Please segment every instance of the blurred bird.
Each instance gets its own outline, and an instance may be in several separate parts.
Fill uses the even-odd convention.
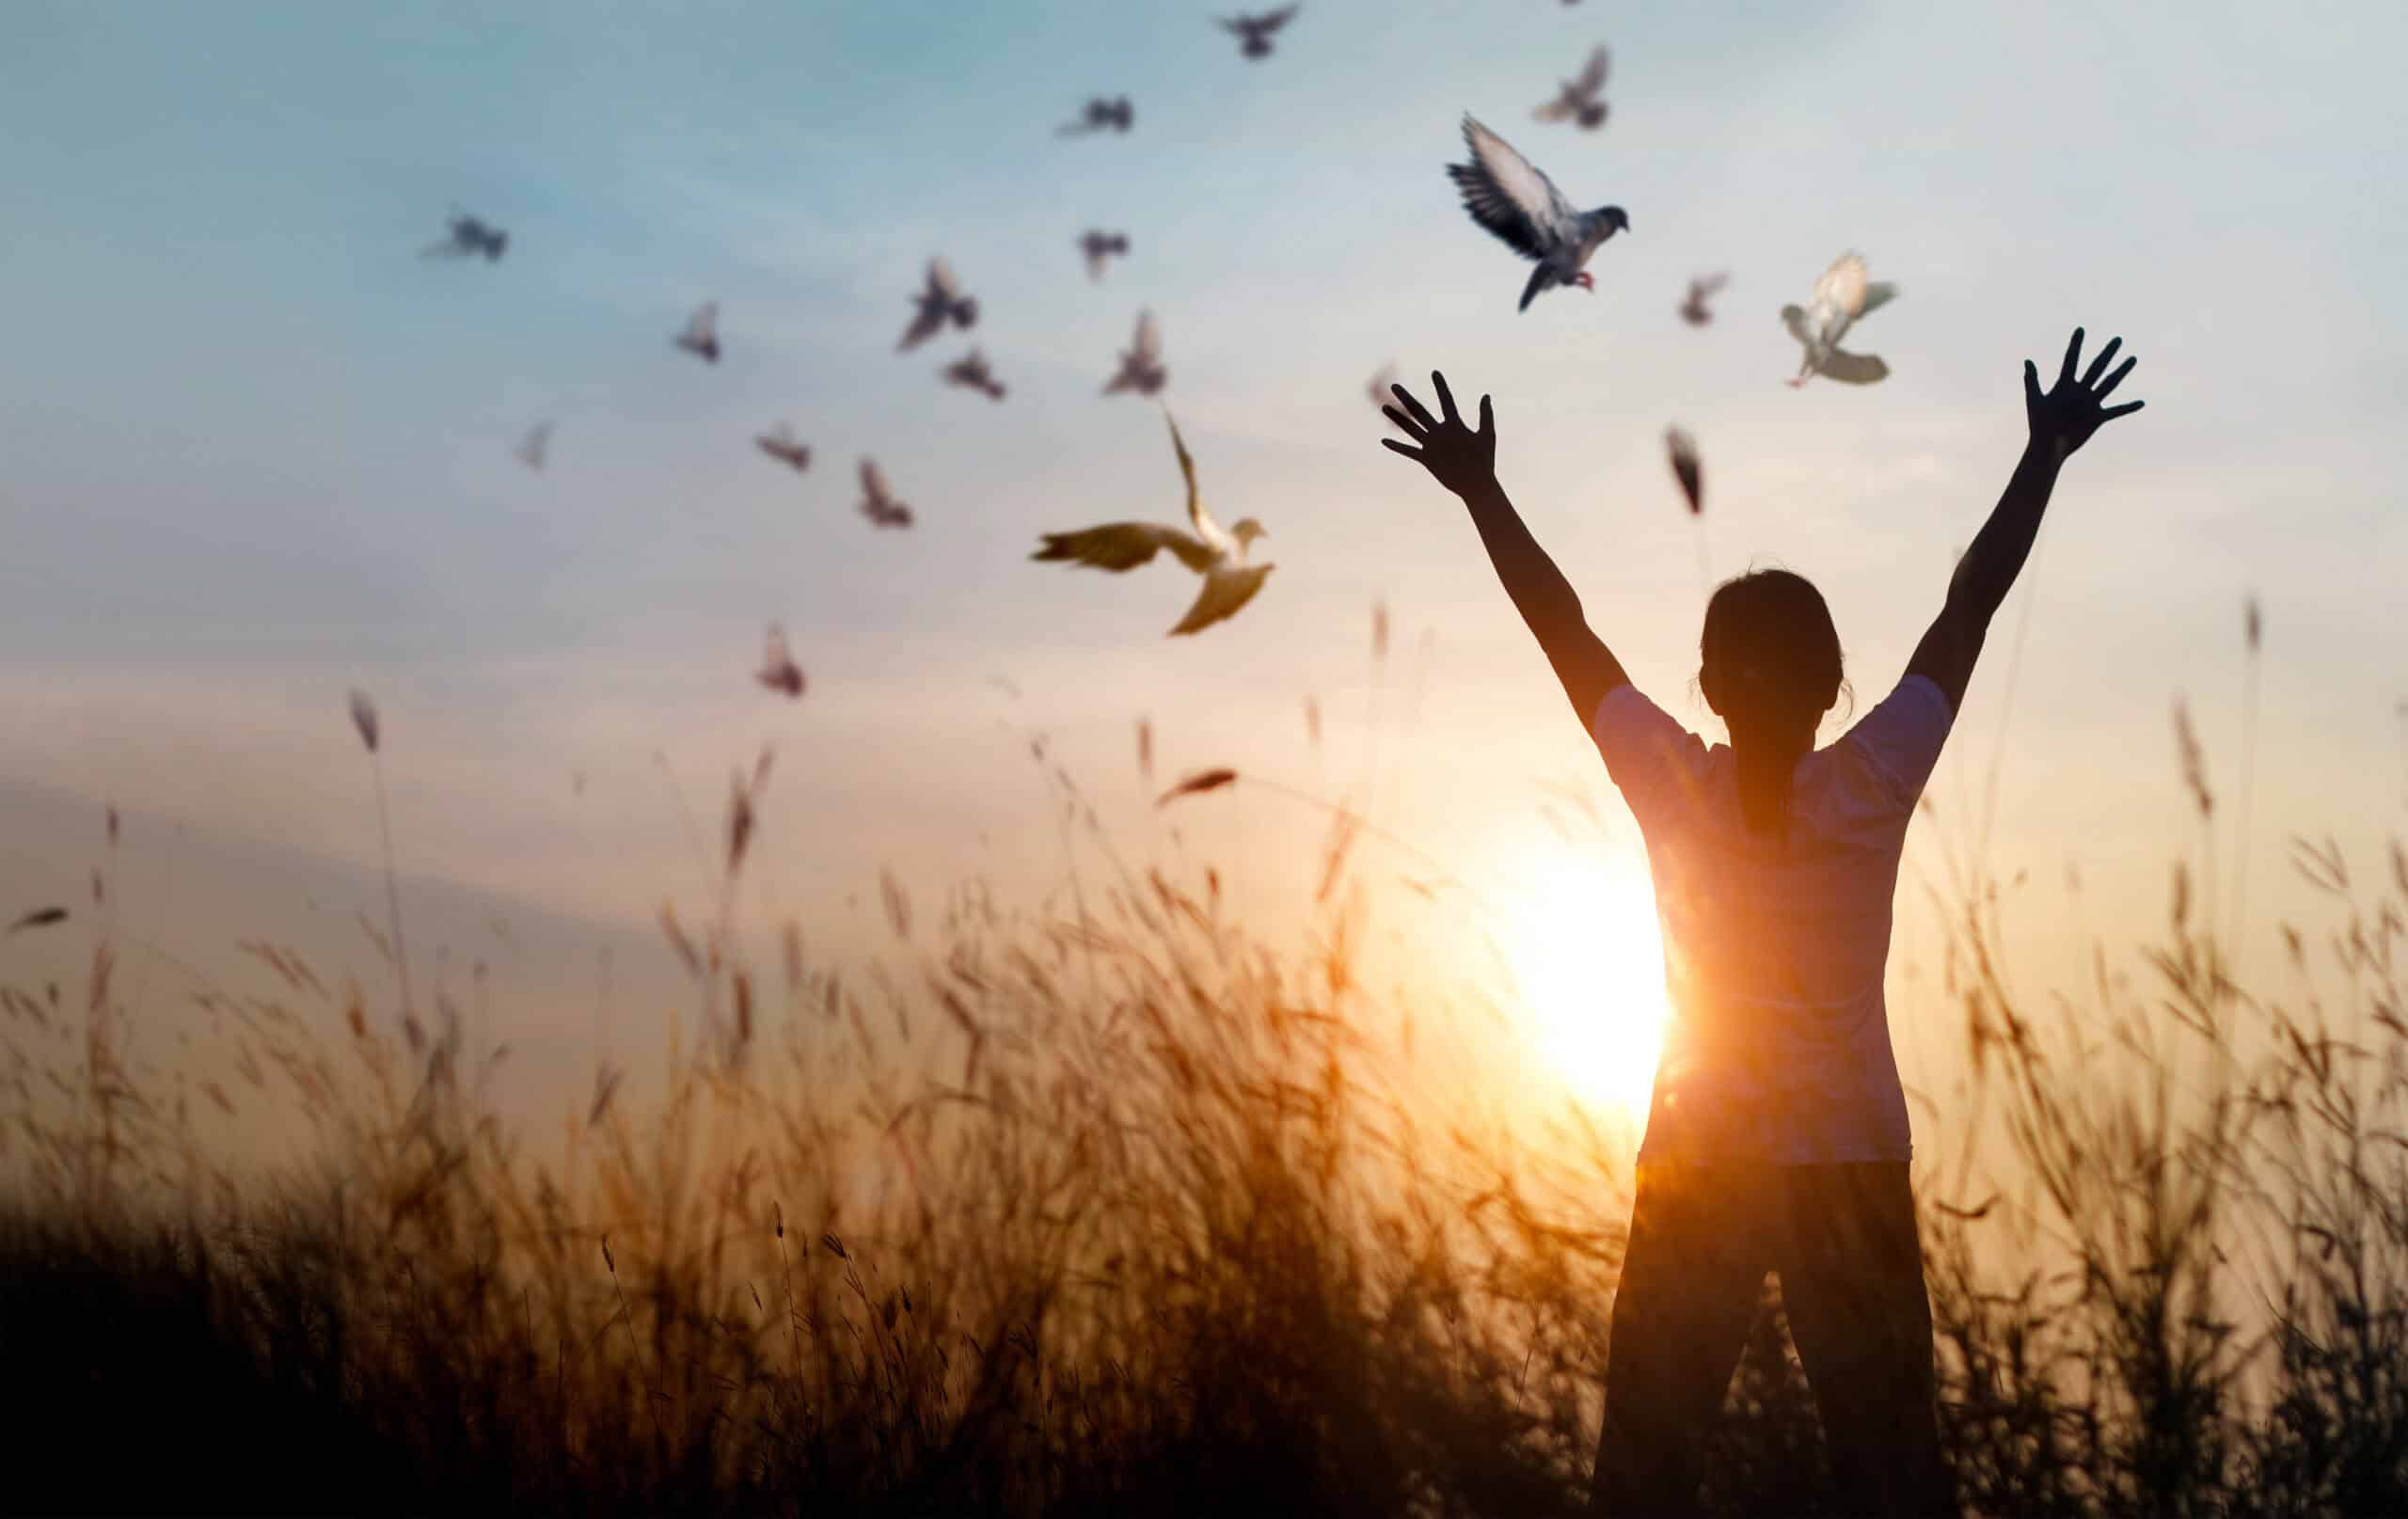
[[[1798,373],[1786,383],[1797,388],[1816,373],[1845,384],[1871,384],[1887,376],[1888,367],[1879,356],[1844,352],[1837,346],[1857,321],[1895,297],[1896,286],[1886,282],[1867,282],[1865,260],[1853,251],[1842,254],[1816,281],[1808,308],[1785,305],[1780,313],[1784,325],[1805,349]]]
[[[1103,388],[1102,394],[1109,395],[1133,390],[1149,396],[1158,393],[1167,380],[1167,370],[1160,361],[1162,343],[1158,326],[1150,309],[1140,311],[1132,346],[1119,356],[1119,368]]]
[[[1257,60],[1270,56],[1274,50],[1272,39],[1301,10],[1301,5],[1291,4],[1272,11],[1217,19],[1219,25],[1241,39],[1241,53],[1245,58]]]
[[[979,309],[977,299],[962,294],[957,278],[943,257],[930,259],[923,290],[911,297],[916,306],[915,316],[898,342],[897,351],[908,351],[943,330],[948,323],[964,330],[975,325]]]
[[[1575,286],[1593,292],[1593,279],[1583,267],[1597,248],[1618,231],[1628,230],[1629,221],[1622,207],[1608,205],[1587,212],[1576,211],[1547,177],[1501,138],[1466,113],[1462,130],[1473,155],[1470,163],[1447,166],[1447,174],[1457,184],[1465,209],[1477,223],[1537,264],[1521,295],[1518,309],[1525,311],[1538,293],[1555,285]]]
[[[1090,229],[1083,233],[1077,245],[1085,261],[1091,279],[1100,279],[1105,271],[1108,259],[1113,256],[1125,256],[1129,250],[1129,237],[1124,233],[1109,233],[1095,229]]]
[[[514,449],[513,453],[531,468],[540,472],[544,468],[547,455],[548,442],[555,424],[552,420],[547,419],[535,425]]]
[[[705,302],[692,314],[685,327],[674,340],[675,346],[694,354],[710,363],[716,364],[721,356],[721,347],[717,333],[717,302]]]
[[[1128,96],[1111,97],[1091,97],[1085,103],[1080,119],[1056,128],[1057,135],[1082,135],[1107,129],[1125,134],[1133,125],[1133,109]]]
[[[1605,124],[1609,109],[1600,96],[1607,79],[1609,58],[1608,49],[1600,44],[1592,49],[1577,77],[1562,83],[1556,97],[1534,110],[1536,120],[1551,123],[1572,119],[1583,130],[1594,130]]]
[[[1171,636],[1193,634],[1239,611],[1259,590],[1274,565],[1246,563],[1249,544],[1268,534],[1257,520],[1247,516],[1225,530],[1200,502],[1193,462],[1175,423],[1164,414],[1185,486],[1188,516],[1193,532],[1154,523],[1118,522],[1069,532],[1041,534],[1042,547],[1031,556],[1034,561],[1067,562],[1122,573],[1150,562],[1160,550],[1167,549],[1184,565],[1204,578],[1196,602],[1169,632]]]
[[[767,434],[756,435],[754,442],[765,453],[800,472],[807,468],[811,459],[811,450],[798,440],[787,423],[780,421]]]
[[[1687,296],[1677,309],[1684,320],[1694,327],[1710,324],[1713,314],[1706,302],[1728,283],[1728,273],[1717,273],[1712,275],[1694,277],[1689,280]]]
[[[784,693],[790,699],[800,698],[805,688],[805,675],[792,658],[781,624],[771,623],[767,628],[763,664],[755,673],[755,678],[768,688]]]
[[[910,506],[895,499],[882,471],[871,458],[863,457],[860,467],[860,475],[865,495],[858,509],[875,527],[881,529],[907,529],[913,525],[914,514]]]
[[[942,372],[943,381],[951,385],[981,391],[995,401],[1002,401],[1006,393],[1006,388],[994,379],[987,360],[980,350],[974,346],[967,355],[946,367]]]
[[[421,253],[423,258],[483,256],[490,262],[496,261],[504,254],[508,242],[508,233],[465,213],[456,213],[446,220],[449,230],[446,238],[424,248]]]
[[[1680,426],[1671,426],[1666,432],[1668,454],[1673,473],[1682,489],[1692,515],[1703,515],[1703,483],[1702,461],[1694,437]]]

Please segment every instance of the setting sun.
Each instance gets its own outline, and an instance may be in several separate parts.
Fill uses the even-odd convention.
[[[1644,1117],[1668,1010],[1664,990],[1661,945],[1651,885],[1640,862],[1628,855],[1606,860],[1561,848],[1537,872],[1507,950],[1522,994],[1522,1006],[1540,1056],[1577,1098],[1616,1107],[1637,1121]]]

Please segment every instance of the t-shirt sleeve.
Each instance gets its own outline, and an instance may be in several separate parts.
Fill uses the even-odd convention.
[[[1910,673],[1848,733],[1846,742],[1855,747],[1885,801],[1900,812],[1911,810],[1921,795],[1951,729],[1955,715],[1944,693],[1928,676]]]
[[[1674,801],[1699,781],[1706,755],[1702,742],[1627,681],[1615,687],[1600,702],[1591,730],[1612,780],[1644,828],[1669,801]]]

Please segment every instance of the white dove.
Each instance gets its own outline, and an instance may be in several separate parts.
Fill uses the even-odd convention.
[[[911,297],[916,306],[915,315],[897,344],[897,351],[909,351],[943,329],[948,323],[966,330],[975,324],[979,309],[977,299],[962,294],[957,278],[944,258],[937,257],[929,261],[923,290]]]
[[[716,364],[721,356],[721,348],[717,332],[717,305],[716,301],[704,303],[692,315],[685,327],[674,340],[675,346],[695,354],[708,363]]]
[[[1593,130],[1605,124],[1609,109],[1600,96],[1608,75],[1609,56],[1606,47],[1600,44],[1592,50],[1579,75],[1562,83],[1556,97],[1532,112],[1536,120],[1552,123],[1574,119],[1581,129]]]
[[[531,468],[540,472],[544,468],[547,455],[548,443],[555,422],[547,419],[535,425],[514,449],[514,453]]]
[[[1030,557],[1038,562],[1063,562],[1123,573],[1151,561],[1161,550],[1167,549],[1182,563],[1204,578],[1195,604],[1169,632],[1170,636],[1190,635],[1235,614],[1257,594],[1274,565],[1247,563],[1248,546],[1268,533],[1255,518],[1245,517],[1225,530],[1200,502],[1193,461],[1173,419],[1164,415],[1185,484],[1188,515],[1193,533],[1166,525],[1140,522],[1118,522],[1075,531],[1041,534],[1042,547]]]
[[[1617,232],[1629,229],[1628,217],[1621,207],[1609,205],[1585,212],[1575,210],[1550,180],[1499,136],[1466,113],[1462,129],[1473,155],[1470,163],[1447,166],[1447,173],[1459,188],[1465,207],[1476,222],[1537,264],[1520,298],[1519,309],[1526,310],[1537,294],[1553,285],[1575,286],[1593,292],[1593,279],[1583,267],[1598,247]]]
[[[1867,282],[1865,260],[1853,251],[1842,254],[1817,280],[1808,308],[1786,304],[1781,310],[1782,321],[1805,350],[1798,373],[1785,383],[1796,388],[1816,372],[1839,382],[1862,385],[1880,381],[1890,371],[1879,356],[1844,352],[1837,346],[1857,321],[1896,297],[1896,286],[1886,282]]]
[[[865,496],[857,508],[877,529],[909,529],[914,522],[913,509],[895,498],[883,472],[872,459],[865,457],[861,461],[860,474]]]
[[[1167,370],[1161,362],[1162,342],[1158,325],[1149,309],[1141,309],[1131,347],[1120,356],[1119,368],[1103,388],[1102,393],[1108,395],[1132,390],[1149,396],[1158,393],[1167,380]]]

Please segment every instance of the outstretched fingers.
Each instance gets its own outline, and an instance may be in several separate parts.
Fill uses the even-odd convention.
[[[2145,402],[2137,400],[2124,404],[2103,409],[2100,415],[2101,421],[2113,419],[2143,409]]]
[[[1478,431],[1482,435],[1489,435],[1494,434],[1493,413],[1490,396],[1483,394],[1480,403],[1480,423]]]
[[[1383,405],[1383,415],[1417,442],[1425,440],[1429,430],[1394,405]]]
[[[1412,420],[1421,432],[1434,431],[1437,423],[1429,411],[1399,383],[1391,385],[1390,389],[1409,414]]]
[[[2085,388],[2095,387],[2111,363],[2120,348],[2122,340],[2119,336],[2113,339],[2099,353],[2083,374],[2083,383]]]
[[[1424,452],[1422,449],[1390,438],[1383,438],[1379,440],[1383,447],[1418,463],[1423,460]]]
[[[1447,423],[1460,426],[1461,419],[1454,399],[1441,372],[1434,370],[1432,373],[1433,383],[1441,404],[1443,418]]]
[[[2136,356],[2126,358],[2094,391],[2094,398],[2102,401],[2116,388],[2137,362]]]
[[[2057,383],[2057,387],[2062,387],[2072,381],[2085,330],[2078,326],[2073,332],[2065,355]]]

